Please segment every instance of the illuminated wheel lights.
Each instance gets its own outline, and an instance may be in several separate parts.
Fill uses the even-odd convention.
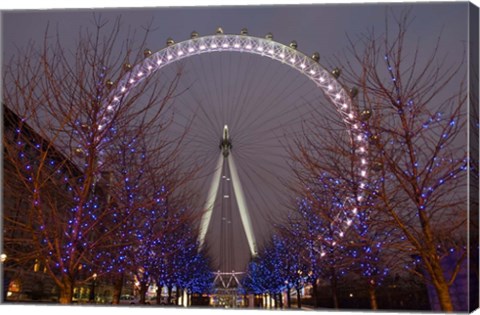
[[[322,90],[341,116],[350,134],[352,144],[358,157],[358,175],[360,179],[359,185],[361,189],[356,200],[361,201],[365,196],[363,192],[367,184],[368,176],[367,150],[369,142],[376,140],[365,136],[360,127],[362,121],[369,118],[371,112],[365,111],[357,115],[351,101],[359,92],[355,87],[347,91],[337,80],[341,72],[338,68],[328,71],[319,64],[320,55],[316,52],[310,57],[297,50],[298,46],[296,41],[292,41],[288,46],[273,40],[273,35],[269,34],[265,39],[248,35],[248,31],[244,28],[240,35],[232,34],[225,34],[219,27],[216,34],[200,37],[197,32],[192,32],[190,39],[178,43],[169,37],[166,47],[154,53],[147,49],[144,52],[145,59],[133,66],[129,64],[123,65],[126,72],[114,87],[110,80],[107,84],[111,90],[107,103],[102,104],[106,110],[101,125],[106,125],[112,118],[121,100],[125,98],[131,90],[146,78],[158,70],[182,59],[209,52],[244,52],[264,56],[278,61],[295,69],[312,81]],[[349,227],[352,223],[350,217],[345,224]],[[352,207],[351,212],[355,215],[358,209]]]

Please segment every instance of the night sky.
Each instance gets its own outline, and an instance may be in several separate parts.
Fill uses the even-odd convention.
[[[291,198],[283,182],[290,174],[285,160],[288,156],[283,145],[290,142],[299,131],[302,122],[317,105],[324,106],[325,115],[336,116],[321,93],[313,84],[289,67],[262,57],[236,53],[214,53],[190,58],[181,63],[185,72],[179,88],[189,88],[189,92],[178,98],[170,109],[175,114],[176,120],[171,132],[176,135],[189,118],[195,117],[192,129],[184,144],[185,159],[206,161],[206,174],[210,173],[220,152],[218,146],[224,123],[228,124],[231,131],[235,158],[250,209],[254,230],[260,246],[270,233],[273,222],[278,221],[285,212],[285,202]],[[60,10],[32,11],[2,11],[2,55],[4,64],[30,40],[41,43],[47,23],[58,28],[64,47],[73,47],[80,28],[91,27],[92,14],[101,12],[104,18],[112,20],[121,14],[123,26],[121,36],[125,36],[128,27],[135,29],[153,20],[154,30],[148,40],[148,47],[155,52],[163,48],[168,37],[180,41],[188,39],[193,29],[203,35],[213,34],[220,25],[227,34],[238,34],[242,28],[247,27],[250,35],[261,37],[271,31],[275,41],[287,44],[296,39],[298,49],[308,55],[317,50],[321,56],[321,64],[330,69],[335,57],[342,58],[348,47],[347,34],[353,38],[359,33],[374,29],[377,34],[384,32],[385,14],[390,10],[398,13],[408,7],[412,8],[413,22],[409,27],[411,43],[418,43],[430,53],[440,34],[442,38],[439,54],[450,64],[459,61],[464,51],[467,37],[467,3],[350,4],[205,7]],[[230,189],[227,183],[220,192],[207,240],[218,264],[220,252],[219,236],[226,223],[232,229],[235,247],[235,262],[231,269],[243,270],[249,258],[247,245],[234,203],[227,203],[223,197]],[[166,80],[178,70],[173,64],[157,74],[158,78]],[[205,195],[211,178],[207,176],[196,182]]]

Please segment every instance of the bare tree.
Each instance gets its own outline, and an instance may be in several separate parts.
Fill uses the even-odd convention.
[[[377,186],[380,207],[389,218],[388,223],[402,233],[411,252],[420,256],[425,276],[435,287],[442,310],[454,311],[448,287],[452,284],[466,256],[465,239],[467,211],[465,190],[467,163],[466,145],[461,136],[465,134],[466,108],[466,96],[464,83],[465,67],[462,60],[458,66],[447,67],[437,58],[438,46],[422,65],[419,47],[410,57],[406,52],[406,30],[409,21],[408,13],[396,19],[398,33],[392,42],[387,31],[382,44],[370,37],[367,41],[363,52],[352,49],[355,60],[363,65],[358,73],[351,64],[346,69],[348,81],[359,84],[361,91],[360,106],[373,111],[373,117],[365,122],[365,129],[371,141],[372,156],[381,166],[380,182]],[[450,254],[452,247],[459,254],[448,279],[442,259]]]
[[[165,236],[174,232],[178,225],[194,215],[192,211],[176,218],[178,222],[174,222],[166,213],[174,214],[172,199],[173,194],[178,199],[189,200],[188,191],[184,186],[194,175],[199,168],[194,165],[184,166],[178,155],[181,142],[183,137],[171,139],[165,135],[170,122],[165,121],[148,128],[125,130],[116,133],[116,141],[113,145],[112,155],[107,159],[110,163],[108,175],[108,188],[109,196],[113,201],[117,210],[116,215],[103,225],[105,229],[116,230],[98,246],[97,260],[93,264],[103,273],[109,273],[115,279],[114,286],[113,304],[118,304],[122,288],[124,273],[134,274],[139,279],[141,304],[145,302],[145,293],[152,279],[152,271],[159,240]],[[167,206],[167,199],[171,202]]]
[[[47,273],[60,288],[60,303],[70,303],[80,270],[91,267],[96,250],[129,216],[119,218],[116,225],[106,229],[105,221],[112,222],[111,218],[118,215],[118,209],[108,190],[109,179],[104,176],[111,173],[109,158],[116,153],[110,151],[118,136],[125,130],[135,130],[138,135],[148,134],[159,120],[174,95],[179,76],[171,82],[158,82],[152,76],[146,79],[121,100],[113,113],[107,113],[106,105],[110,102],[117,78],[128,76],[132,65],[149,56],[144,50],[149,31],[148,26],[139,42],[134,40],[134,33],[124,42],[120,36],[121,27],[119,19],[110,24],[98,17],[94,17],[94,32],[87,30],[80,33],[76,48],[72,51],[63,47],[58,35],[51,38],[48,28],[42,46],[32,44],[24,50],[20,50],[16,57],[4,67],[3,88],[3,102],[19,118],[12,127],[13,132],[3,136],[5,158],[9,167],[9,174],[16,178],[15,185],[20,186],[21,190],[9,191],[7,197],[17,200],[22,204],[16,209],[12,207],[4,212],[5,229],[21,231],[4,235],[4,244],[10,260],[25,266],[37,260],[43,263]],[[8,204],[16,204],[11,199]]]
[[[404,260],[419,256],[422,272],[415,268],[409,268],[434,286],[443,311],[454,311],[449,291],[449,287],[462,267],[466,254],[465,240],[467,210],[465,190],[466,186],[467,155],[465,147],[466,95],[463,81],[466,69],[462,59],[457,66],[447,67],[438,56],[440,39],[427,59],[420,47],[406,52],[409,42],[406,37],[409,20],[409,12],[403,12],[395,21],[395,34],[387,28],[384,35],[377,37],[373,32],[360,36],[355,40],[350,39],[350,53],[342,69],[345,85],[358,87],[360,92],[353,105],[357,110],[364,135],[369,141],[369,161],[370,176],[368,186],[363,188],[368,198],[358,210],[366,216],[360,222],[368,222],[371,230],[395,241],[384,244],[390,254],[403,253]],[[358,179],[346,177],[354,171],[356,155],[348,134],[342,137],[337,125],[330,128],[325,137],[314,137],[309,131],[294,156],[303,167],[298,172],[301,179],[313,179],[323,171],[348,180],[353,184],[344,188],[346,196],[357,196],[360,187]],[[456,262],[447,270],[442,260],[448,256]]]
[[[360,275],[354,281],[362,281],[368,287],[372,309],[377,309],[376,290],[391,267],[382,251],[385,244],[390,242],[384,232],[379,231],[371,218],[373,215],[377,221],[383,219],[371,213],[373,195],[369,192],[357,167],[367,161],[360,161],[353,153],[357,148],[352,144],[351,135],[340,117],[328,117],[323,114],[317,105],[313,119],[304,122],[303,133],[297,137],[295,144],[289,147],[291,166],[297,180],[289,187],[301,199],[296,208],[299,224],[304,230],[302,234],[307,252],[305,256],[312,271],[312,284],[316,280],[327,281],[332,291],[332,300],[334,308],[339,308],[337,293],[338,282],[343,278],[353,279],[354,274]]]

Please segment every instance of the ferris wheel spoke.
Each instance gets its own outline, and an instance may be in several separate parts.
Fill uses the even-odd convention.
[[[254,209],[251,214],[255,218],[252,222],[275,222],[278,218],[273,217],[270,212],[270,210],[274,204],[278,204],[277,202],[273,202],[280,196],[278,194],[270,195],[266,193],[259,193],[258,191],[252,192],[254,191],[246,189],[245,194],[248,196],[248,200],[251,205],[254,205],[249,208]],[[244,171],[245,183],[250,187],[256,187],[264,185],[270,186],[272,183],[268,181],[264,181],[264,179],[258,176],[252,176],[257,173],[251,171],[248,166],[242,165],[242,169],[246,170]]]
[[[222,255],[217,262],[226,268],[233,268],[239,256],[228,247],[239,238],[233,234],[234,227],[221,220],[223,218],[236,219],[235,202],[242,204],[239,218],[246,226],[247,244],[253,253],[254,237],[259,242],[264,239],[270,224],[278,222],[278,212],[288,208],[289,195],[285,184],[293,174],[289,173],[288,152],[296,140],[307,133],[306,124],[313,112],[320,112],[326,115],[326,121],[338,122],[338,128],[345,128],[355,147],[368,148],[367,137],[363,137],[357,120],[358,114],[352,106],[349,94],[338,82],[335,77],[315,60],[292,48],[272,40],[244,35],[221,34],[201,37],[173,44],[151,55],[142,62],[134,66],[124,78],[120,79],[104,106],[106,121],[132,89],[146,77],[158,71],[166,82],[181,71],[182,75],[178,85],[182,92],[172,100],[171,113],[171,122],[165,130],[171,133],[173,139],[178,139],[180,148],[179,159],[202,167],[188,186],[205,196],[200,207],[208,209],[210,217],[200,222],[203,243],[211,219],[218,219],[214,212],[220,209],[220,232],[226,238],[214,239]],[[225,124],[231,133],[231,158],[233,173],[225,168],[226,157],[219,147]],[[236,179],[234,184],[222,179],[222,174]],[[358,171],[363,176],[369,170],[359,164]],[[366,156],[369,152],[363,149],[359,156]],[[167,66],[180,62],[180,67]],[[231,194],[233,198],[222,198]],[[352,127],[357,123],[357,131]]]

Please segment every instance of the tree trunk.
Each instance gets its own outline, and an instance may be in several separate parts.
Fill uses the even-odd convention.
[[[335,275],[332,275],[331,286],[332,284],[332,293],[333,305],[335,309],[339,309],[338,297],[337,290],[337,280]]]
[[[6,302],[7,300],[7,295],[10,282],[10,278],[7,272],[3,268],[3,277],[4,275],[3,282],[3,301],[0,302]]]
[[[300,309],[301,309],[302,305],[301,300],[301,293],[300,288],[297,287],[296,289],[297,295],[297,308]]]
[[[63,277],[62,280],[62,285],[60,288],[60,296],[59,303],[62,304],[70,304],[72,303],[73,293],[73,289],[74,285],[73,281],[69,278],[67,277]]]
[[[290,289],[292,288],[288,287],[287,288],[287,308],[290,309],[291,307],[291,294]]]
[[[157,285],[156,294],[156,304],[159,305],[161,304],[161,298],[162,286]]]
[[[373,310],[377,310],[378,308],[377,302],[375,289],[375,285],[373,284],[369,284],[369,293],[371,308]]]
[[[95,294],[96,296],[95,290],[95,286],[96,284],[94,279],[90,285],[89,299],[89,303],[91,303],[95,304]]]
[[[168,300],[167,304],[170,305],[172,304],[172,287],[170,284],[168,287]]]
[[[118,305],[120,301],[120,298],[123,286],[124,274],[125,273],[120,273],[114,276],[113,291],[112,300],[112,304]]]
[[[313,306],[314,308],[318,308],[318,289],[317,280],[315,279],[312,284],[312,290]]]
[[[279,299],[279,308],[282,309],[283,309],[283,295],[281,291],[278,295]]]
[[[442,311],[447,312],[453,312],[453,305],[452,303],[448,285],[446,282],[442,271],[441,278],[442,279],[435,279],[433,282],[439,301]]]
[[[139,291],[140,297],[139,304],[146,304],[146,293],[148,289],[148,284],[145,282],[140,282],[140,293]]]
[[[434,245],[431,245],[429,249],[428,249],[423,253],[422,258],[425,270],[428,274],[437,294],[440,306],[442,311],[447,312],[453,312],[453,305],[452,303],[448,284],[446,280],[438,257]],[[434,239],[428,225],[424,228],[424,232],[429,239]]]

